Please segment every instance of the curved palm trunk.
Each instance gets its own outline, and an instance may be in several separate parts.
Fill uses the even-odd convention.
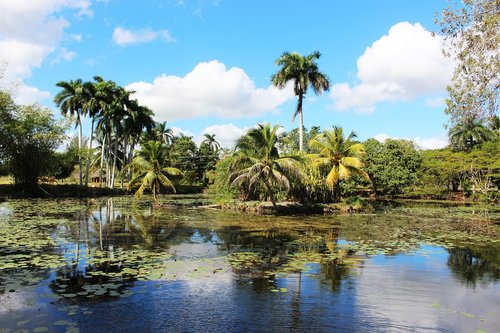
[[[133,156],[133,151],[135,147],[135,145],[133,141],[129,150],[128,159],[129,163],[131,163],[133,159],[134,155]],[[130,182],[131,180],[132,172],[132,168],[128,168],[128,170],[127,181]]]
[[[299,116],[299,151],[302,152],[303,150],[304,133],[303,118],[302,106],[303,100],[303,95],[301,92],[298,97],[297,109],[297,113]]]
[[[92,149],[92,145],[94,128],[94,118],[92,118],[91,127],[89,136],[88,151],[88,155],[86,161],[86,165],[85,182],[85,186],[88,187],[89,172],[90,166],[90,154]]]
[[[271,185],[267,182],[265,182],[265,185],[268,191],[269,197],[273,206],[273,207],[276,211],[277,209],[276,201],[275,200],[273,191]]]

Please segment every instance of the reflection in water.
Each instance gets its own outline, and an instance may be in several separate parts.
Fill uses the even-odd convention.
[[[426,224],[421,211],[418,220],[394,213],[335,217],[329,216],[300,216],[278,217],[243,215],[237,213],[186,209],[154,209],[149,205],[133,205],[123,197],[83,202],[12,202],[12,212],[0,228],[0,329],[33,329],[39,325],[55,332],[78,329],[82,332],[137,331],[271,331],[366,331],[372,332],[426,330],[450,331],[483,329],[493,331],[498,328],[499,267],[500,247],[495,243],[480,247],[460,239],[460,247],[456,235],[449,239],[435,237],[435,223]],[[36,309],[43,309],[46,316],[34,320]],[[439,241],[448,247],[422,246]],[[57,211],[57,207],[66,207],[65,212]],[[64,325],[55,325],[45,317]]]
[[[468,287],[475,288],[478,282],[482,284],[487,284],[494,283],[500,279],[500,249],[497,247],[483,247],[479,248],[473,247],[469,248],[459,247],[455,247],[448,250],[449,254],[447,262],[452,272],[457,279]]]

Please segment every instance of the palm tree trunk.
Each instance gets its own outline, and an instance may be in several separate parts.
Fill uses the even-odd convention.
[[[302,152],[303,152],[304,131],[303,118],[302,105],[303,99],[303,95],[301,94],[299,94],[297,108],[297,112],[299,116],[299,151]]]
[[[86,161],[86,169],[85,186],[88,187],[89,172],[90,166],[90,155],[92,148],[93,135],[94,123],[94,118],[92,117],[91,127],[90,131],[88,149],[88,155]]]
[[[81,119],[79,115],[77,119],[79,131],[78,134],[78,152],[79,152],[78,156],[79,164],[79,183],[81,187],[83,185],[83,181],[82,168],[83,170],[82,163],[82,139],[83,135],[82,132],[82,128]]]
[[[104,136],[101,148],[101,159],[99,180],[100,182],[100,188],[102,188],[103,182],[103,174],[104,160],[106,141],[106,135],[104,135]]]
[[[268,191],[269,197],[273,206],[273,207],[276,211],[277,209],[276,201],[275,200],[273,191],[271,185],[267,182],[265,182],[265,185]]]
[[[127,144],[128,138],[128,134],[125,134],[123,144],[123,156],[121,172],[121,187],[122,191],[124,187],[125,169],[125,166],[128,165],[127,156],[127,150],[128,142]]]
[[[128,159],[129,163],[131,163],[133,159],[133,151],[135,147],[134,143],[132,142],[129,150],[129,154]],[[128,174],[127,178],[128,182],[130,182],[132,173],[132,169],[130,167],[128,170]]]
[[[108,133],[108,143],[106,149],[107,149],[106,154],[106,185],[109,189],[110,186],[111,176],[111,145],[112,147],[111,135],[112,134]]]
[[[116,169],[116,165],[118,149],[118,144],[119,142],[117,137],[115,141],[114,153],[112,170],[111,187],[112,188],[114,188],[115,179]]]

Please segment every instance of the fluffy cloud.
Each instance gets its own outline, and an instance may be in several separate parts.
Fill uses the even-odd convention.
[[[332,88],[330,96],[334,101],[334,108],[338,110],[354,109],[359,112],[374,112],[376,103],[386,101],[408,101],[418,97],[443,92],[452,75],[454,66],[452,61],[442,55],[443,39],[439,36],[433,37],[431,33],[418,23],[412,24],[405,22],[401,22],[390,28],[389,32],[371,45],[357,61],[357,76],[360,82],[353,86],[347,83],[335,84]]]
[[[174,135],[175,136],[180,136],[181,134],[185,136],[194,137],[194,135],[191,131],[183,129],[176,127],[171,127],[172,132]]]
[[[63,17],[56,14],[65,9],[71,9],[76,10],[78,16],[87,15],[92,15],[90,8],[90,1],[82,0],[26,0],[20,1],[0,0],[0,11],[2,15],[0,22],[0,62],[8,63],[4,75],[5,81],[22,81],[31,75],[33,68],[40,67],[45,59],[52,53],[58,49],[62,60],[74,57],[74,52],[63,49],[59,50],[58,47],[63,37],[64,29],[69,26],[69,22]],[[28,93],[20,100],[33,98],[33,87],[25,87],[19,90],[18,96]],[[44,96],[46,92],[36,92]]]
[[[177,41],[170,35],[169,31],[165,30],[160,30],[142,29],[137,31],[133,31],[120,27],[114,29],[112,40],[117,44],[121,46],[126,46],[132,44],[138,44],[150,42],[156,40],[160,40],[169,43]]]
[[[31,86],[25,85],[21,85],[18,90],[14,92],[14,100],[18,103],[22,105],[27,105],[31,104],[38,103],[50,97],[50,93]]]
[[[126,88],[137,92],[133,95],[143,104],[151,108],[155,113],[157,120],[163,121],[167,120],[190,119],[200,117],[211,117],[234,118],[259,115],[274,111],[283,103],[294,96],[291,87],[281,90],[271,86],[264,89],[256,88],[254,83],[242,69],[234,67],[229,69],[223,64],[215,60],[213,61],[200,63],[189,73],[183,77],[162,75],[154,79],[153,83],[143,82],[130,83]]]
[[[58,53],[56,57],[51,61],[51,65],[52,65],[56,64],[62,61],[70,61],[77,55],[76,52],[67,50],[66,48],[61,48]]]
[[[402,138],[404,139],[412,141],[420,148],[425,150],[432,149],[436,149],[445,148],[448,144],[448,138],[445,136],[438,136],[440,137],[423,138],[419,137],[411,138]],[[396,137],[391,137],[385,133],[381,133],[374,136],[374,138],[380,142],[385,142],[388,138],[395,139],[400,139]]]
[[[215,134],[215,139],[220,143],[222,147],[227,148],[233,148],[236,140],[248,131],[249,127],[245,127],[241,128],[231,123],[228,124],[214,125],[206,128],[202,130],[202,134]]]

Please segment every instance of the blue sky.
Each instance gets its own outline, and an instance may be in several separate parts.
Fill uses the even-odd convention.
[[[3,86],[13,87],[19,103],[39,102],[55,109],[52,100],[58,89],[55,82],[79,78],[89,80],[96,74],[138,92],[134,95],[141,103],[153,108],[157,120],[168,121],[169,126],[197,138],[206,132],[214,133],[226,147],[248,128],[260,122],[280,123],[287,131],[298,126],[290,121],[297,101],[290,89],[278,90],[270,85],[270,76],[278,70],[274,62],[283,51],[296,51],[304,55],[318,49],[322,55],[318,62],[320,69],[330,77],[331,89],[319,97],[308,91],[304,106],[305,127],[317,125],[327,129],[336,124],[355,131],[360,139],[392,137],[414,139],[422,148],[435,148],[447,145],[443,99],[453,68],[453,62],[441,56],[442,38],[430,35],[439,28],[434,24],[434,14],[448,5],[446,0],[354,0],[350,1],[244,0],[95,0],[0,0],[0,11],[4,13],[0,25],[0,59],[4,64]]]

